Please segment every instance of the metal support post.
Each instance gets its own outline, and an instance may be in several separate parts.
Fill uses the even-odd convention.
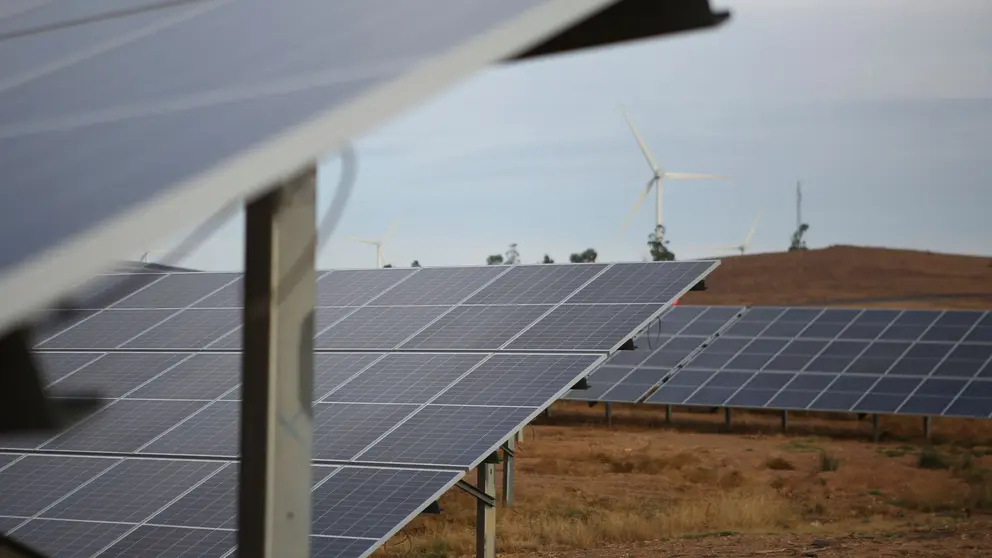
[[[524,441],[524,430],[523,428],[517,432],[515,436],[516,436],[516,442],[519,443]]]
[[[516,435],[512,435],[505,443],[503,447],[504,456],[502,474],[502,503],[504,507],[512,507],[514,496],[514,479],[515,457],[515,445]]]
[[[476,558],[495,558],[495,538],[496,518],[495,495],[496,491],[495,480],[495,459],[490,458],[477,467],[477,488],[487,496],[486,501],[481,498],[477,499],[476,536],[476,543],[477,547]]]
[[[783,410],[781,416],[781,427],[783,431],[788,430],[789,420],[789,415],[787,410]]]
[[[606,402],[604,405],[605,409],[606,422],[608,427],[612,427],[612,406],[610,402]]]
[[[240,442],[241,452],[237,541],[241,558],[310,558],[311,496],[312,411],[314,308],[316,300],[316,167],[311,168],[247,204],[245,221],[245,247],[241,425]]]
[[[672,406],[670,405],[666,405],[665,408],[665,420],[666,424],[671,424],[672,422]]]
[[[732,409],[728,407],[724,409],[725,419],[725,428],[730,429],[732,425]]]
[[[930,441],[932,436],[932,416],[924,416],[923,419],[924,436],[927,441]]]
[[[873,425],[873,441],[877,443],[880,439],[881,435],[880,421],[880,417],[877,413],[872,415]]]

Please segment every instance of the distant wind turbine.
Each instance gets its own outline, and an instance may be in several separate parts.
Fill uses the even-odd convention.
[[[652,176],[641,192],[632,210],[624,222],[623,230],[627,230],[631,221],[640,208],[653,187],[655,188],[656,200],[656,233],[660,240],[662,228],[662,180],[678,180],[721,179],[726,177],[720,175],[676,172],[665,171],[658,165],[625,110],[621,105],[620,110],[636,140],[645,159],[652,171]]]
[[[377,239],[369,239],[354,237],[350,237],[351,240],[365,244],[371,245],[376,247],[376,268],[382,268],[385,264],[383,257],[383,246],[385,243],[392,235],[398,225],[399,219],[397,219],[391,226],[385,235]]]
[[[751,240],[755,232],[762,215],[759,215],[752,224],[742,244],[738,245],[712,246],[711,249],[718,250],[731,250],[738,251],[740,255],[744,255],[750,245]]]

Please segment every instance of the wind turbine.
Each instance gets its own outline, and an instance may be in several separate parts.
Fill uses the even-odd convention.
[[[384,263],[383,258],[383,246],[393,233],[398,225],[399,219],[396,219],[393,223],[385,235],[377,239],[369,239],[354,237],[350,237],[351,240],[365,244],[371,245],[376,247],[376,267],[379,268],[383,267]]]
[[[756,230],[758,224],[761,218],[760,213],[751,226],[742,244],[738,245],[714,246],[709,248],[716,250],[731,250],[738,251],[740,255],[744,255],[750,244],[750,242]]]
[[[656,202],[656,227],[657,235],[661,238],[662,222],[662,180],[685,180],[720,179],[725,177],[720,175],[676,172],[665,171],[658,165],[625,110],[621,105],[620,110],[636,140],[645,159],[652,171],[652,176],[640,194],[632,210],[624,222],[623,230],[627,230],[633,217],[637,213],[653,187],[655,188]]]

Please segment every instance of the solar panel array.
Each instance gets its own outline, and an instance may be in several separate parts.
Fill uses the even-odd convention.
[[[629,397],[632,371],[620,379],[603,371],[629,369],[630,359],[637,360],[634,372],[649,363],[628,351],[618,352],[588,379],[594,393],[602,393],[595,401],[637,401],[653,404],[961,417],[992,418],[992,313],[981,311],[752,307],[735,314],[678,364],[670,366],[661,385]],[[721,316],[732,309],[713,307],[678,307],[661,321],[672,332],[690,316]],[[686,339],[685,349],[698,341],[684,327],[670,340]]]
[[[319,276],[314,385],[314,483],[313,556],[351,558],[367,555],[600,363],[611,349],[621,344],[713,269],[715,261],[655,264],[599,264],[331,271]],[[102,390],[102,409],[59,435],[0,438],[0,486],[18,488],[0,495],[0,519],[13,534],[57,556],[229,556],[233,551],[240,406],[240,275],[217,273],[173,273],[144,276],[103,309],[91,303],[93,288],[78,300],[84,311],[70,322],[47,328],[37,347],[54,397],[90,387]],[[120,277],[105,277],[118,286]]]
[[[661,320],[650,325],[646,331],[634,338],[634,349],[617,351],[603,366],[597,369],[588,377],[589,389],[571,391],[562,399],[580,401],[602,401],[636,403],[662,382],[679,364],[684,362],[732,319],[744,311],[743,307],[729,306],[675,306],[663,315]]]

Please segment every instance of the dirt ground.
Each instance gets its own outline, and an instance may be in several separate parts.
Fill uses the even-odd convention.
[[[992,556],[992,425],[987,421],[934,418],[931,443],[924,440],[920,418],[882,417],[882,441],[871,442],[871,420],[859,421],[856,416],[792,414],[788,432],[782,432],[776,413],[735,412],[731,431],[724,431],[723,415],[677,410],[672,424],[665,423],[663,409],[646,406],[613,406],[613,427],[607,428],[602,406],[557,402],[549,414],[528,427],[517,451],[515,505],[497,508],[497,554],[515,558],[717,557],[722,556],[816,557],[893,556],[928,557]],[[798,254],[776,254],[727,258],[709,282],[711,291],[685,296],[683,304],[821,304],[826,305],[992,309],[992,267],[989,259],[890,250],[838,247]],[[418,517],[376,555],[437,558],[475,554],[475,502],[456,488],[441,498],[442,515]]]

